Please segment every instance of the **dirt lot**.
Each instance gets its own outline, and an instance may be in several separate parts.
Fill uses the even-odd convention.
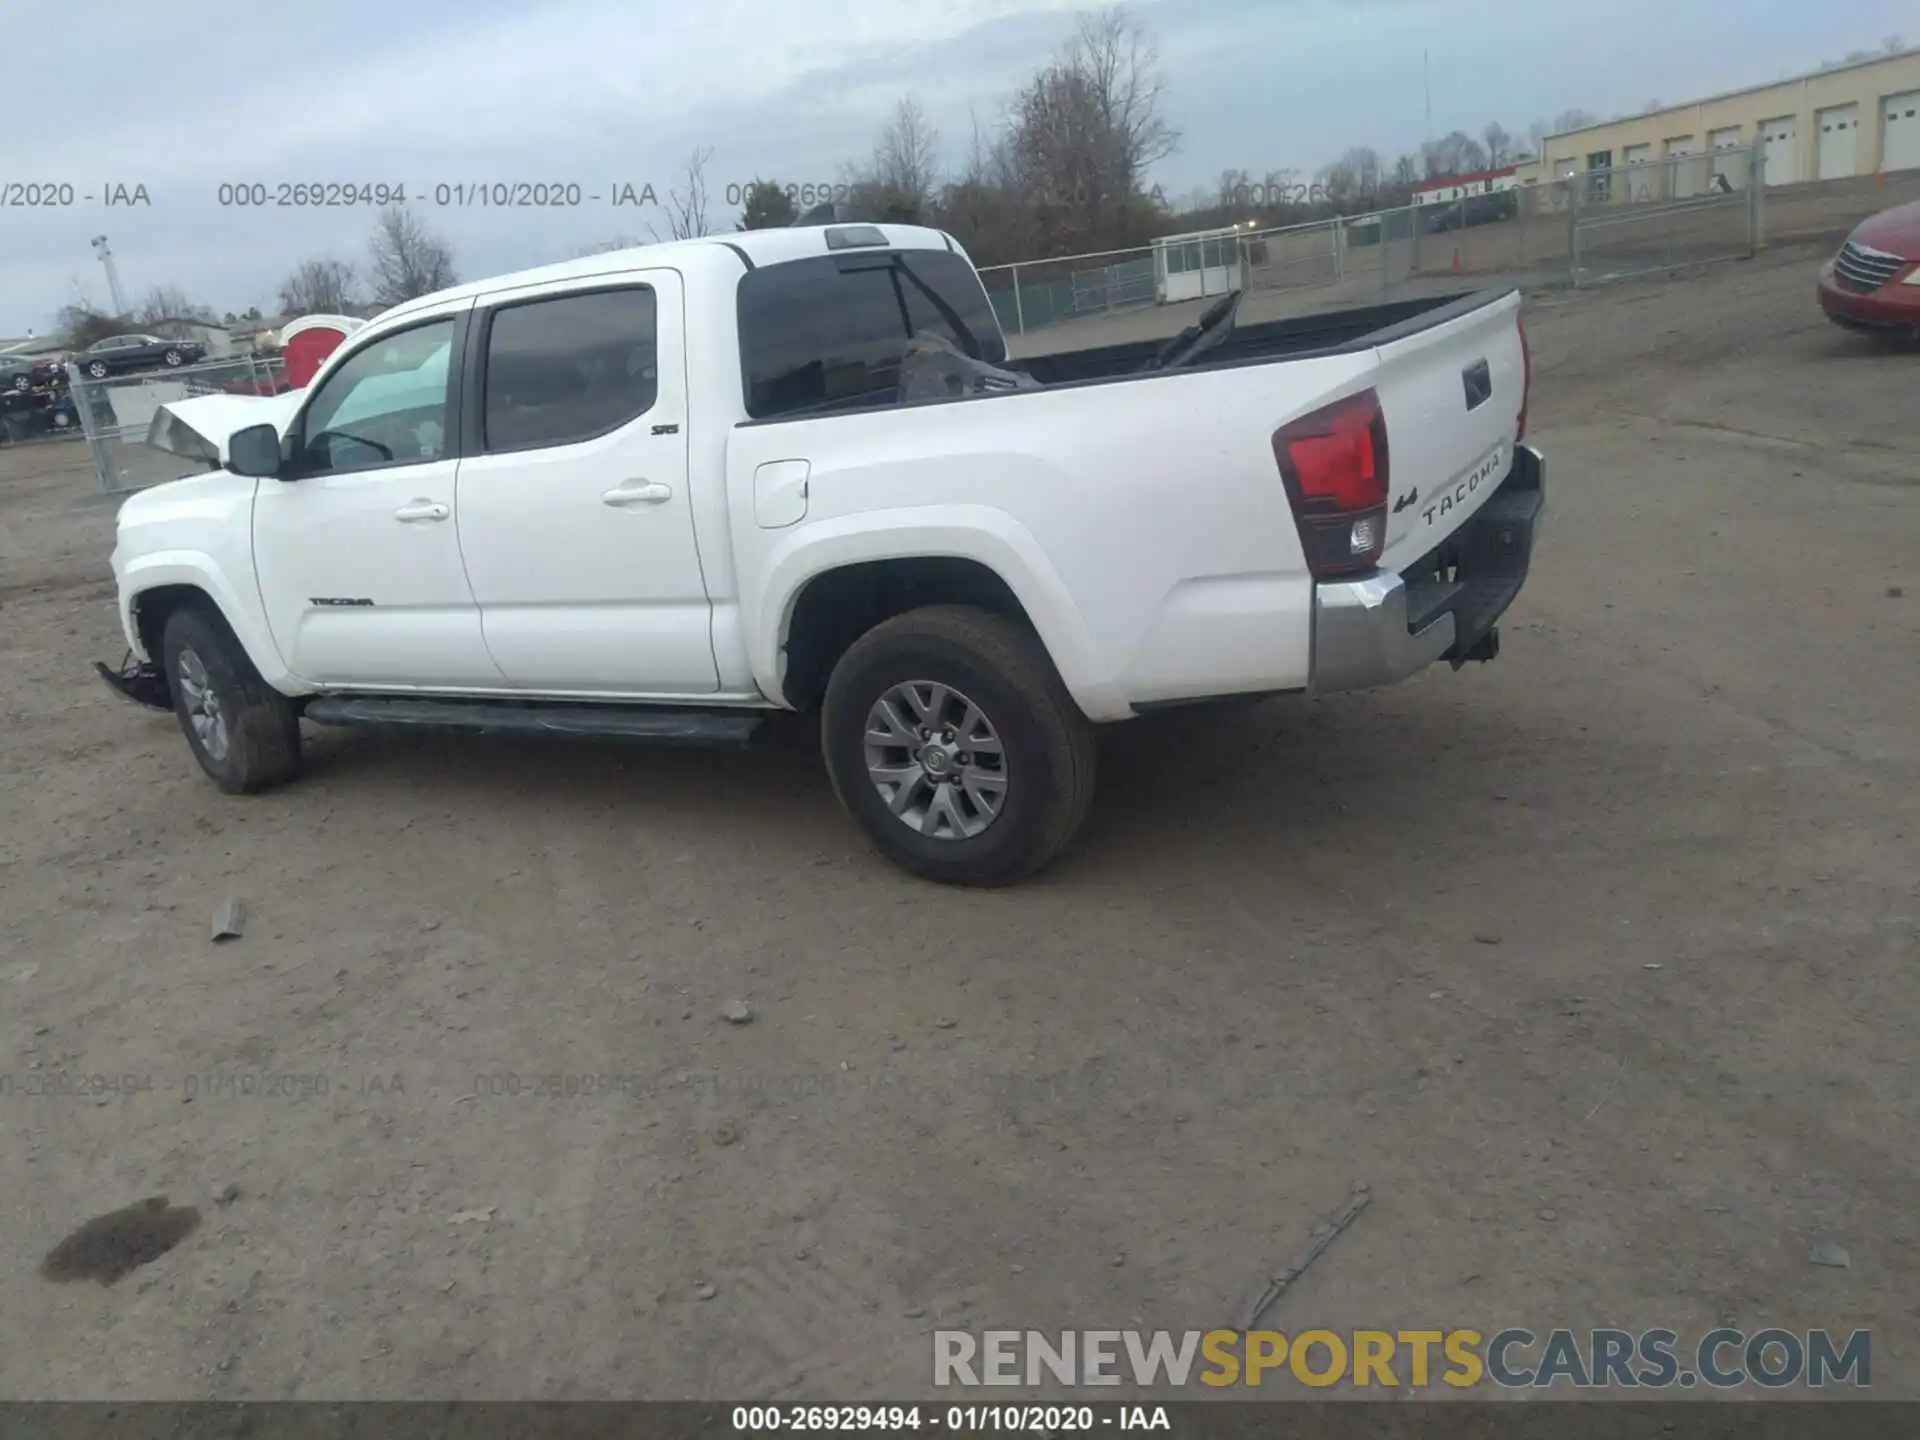
[[[1497,663],[1368,695],[1136,723],[1111,734],[1092,821],[1056,872],[1008,894],[951,893],[914,883],[867,853],[811,760],[315,734],[304,781],[250,802],[224,798],[199,776],[173,723],[113,700],[85,666],[120,654],[107,563],[112,519],[70,454],[0,452],[0,1192],[0,1393],[8,1397],[897,1397],[929,1391],[933,1327],[1228,1326],[1359,1180],[1375,1202],[1270,1316],[1279,1328],[1375,1326],[1871,1327],[1877,1393],[1920,1396],[1917,866],[1920,836],[1920,364],[1832,330],[1811,305],[1811,247],[1691,278],[1554,298],[1534,305],[1535,437],[1550,455],[1551,527]],[[42,1258],[86,1220],[162,1193],[200,1216],[179,1246],[110,1287],[44,1279]],[[211,944],[208,920],[232,896],[250,910],[244,938]],[[47,1096],[63,1076],[132,1077],[117,1093]],[[547,1075],[589,1077],[587,1095],[529,1093]],[[1828,1241],[1849,1251],[1849,1269],[1809,1263]]]

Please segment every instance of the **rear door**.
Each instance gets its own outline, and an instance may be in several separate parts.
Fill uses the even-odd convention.
[[[641,698],[707,695],[720,689],[711,638],[711,613],[695,537],[689,479],[683,284],[678,271],[650,270],[554,289],[489,297],[475,313],[458,489],[460,538],[488,649],[513,685],[544,692]]]
[[[1396,339],[1390,331],[1377,349],[1377,387],[1386,421],[1390,454],[1387,540],[1380,564],[1386,569],[1403,570],[1451,534],[1482,505],[1510,469],[1526,387],[1526,361],[1519,328],[1521,299],[1517,292],[1431,325],[1423,318],[1410,322],[1411,332]]]

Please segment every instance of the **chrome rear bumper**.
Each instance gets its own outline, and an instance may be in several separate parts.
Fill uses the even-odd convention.
[[[1524,581],[1544,504],[1544,456],[1531,446],[1518,445],[1512,468],[1483,508],[1453,540],[1468,556],[1481,559],[1486,573],[1477,580],[1470,572],[1435,605],[1435,586],[1410,585],[1400,574],[1378,571],[1354,580],[1316,585],[1314,606],[1310,692],[1323,693],[1373,688],[1395,683],[1445,658],[1458,665],[1471,659],[1488,658],[1497,648],[1493,627]]]

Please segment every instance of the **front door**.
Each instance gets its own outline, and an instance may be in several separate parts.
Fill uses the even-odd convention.
[[[493,298],[475,313],[459,486],[459,538],[489,650],[514,686],[548,692],[633,698],[711,695],[720,688],[711,638],[711,612],[696,543],[690,490],[683,290],[678,272],[662,270],[582,283],[575,289]]]
[[[287,432],[284,476],[260,481],[254,511],[255,559],[270,629],[288,667],[305,681],[344,688],[503,688],[504,678],[488,654],[459,548],[450,402],[467,322],[464,308],[360,344],[321,381]]]

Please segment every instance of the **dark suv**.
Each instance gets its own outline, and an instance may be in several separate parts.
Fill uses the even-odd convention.
[[[75,362],[84,374],[96,380],[110,375],[157,368],[177,368],[206,358],[206,347],[196,342],[172,340],[145,334],[128,334],[101,339],[75,357]]]

